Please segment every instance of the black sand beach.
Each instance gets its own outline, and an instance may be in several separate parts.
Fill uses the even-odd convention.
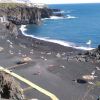
[[[96,64],[91,61],[86,62],[84,59],[78,60],[77,57],[79,53],[83,53],[85,51],[77,50],[76,50],[72,48],[66,47],[56,44],[43,41],[31,38],[32,37],[27,37],[21,34],[21,32],[16,36],[6,29],[5,25],[0,24],[0,47],[2,48],[0,52],[0,66],[2,66],[14,72],[36,84],[56,95],[59,99],[60,100],[97,100],[97,98],[100,94],[100,71],[95,68],[100,67],[99,65],[98,67],[96,62]],[[27,89],[24,93],[26,98],[29,99],[36,98],[40,100],[49,100],[51,99],[34,89]],[[81,77],[84,75],[90,75],[94,70],[95,72],[95,78],[88,81],[87,79],[84,83],[84,79]],[[28,57],[31,59],[25,63],[21,64],[19,63],[24,57]],[[23,89],[29,87],[29,86],[24,83],[19,81]]]

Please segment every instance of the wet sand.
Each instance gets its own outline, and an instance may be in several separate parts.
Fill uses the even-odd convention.
[[[0,52],[0,66],[2,66],[9,69],[22,76],[38,85],[56,95],[59,99],[60,100],[96,100],[97,96],[99,96],[100,90],[99,86],[95,86],[91,84],[87,83],[85,84],[81,84],[74,81],[72,80],[81,79],[82,79],[82,76],[90,74],[95,70],[95,74],[97,77],[93,80],[89,82],[91,82],[95,83],[98,81],[100,81],[100,71],[95,69],[96,68],[96,65],[94,63],[82,61],[81,62],[76,60],[77,59],[71,59],[71,57],[73,57],[77,55],[79,53],[84,51],[78,50],[76,50],[72,48],[62,46],[57,44],[46,42],[39,40],[31,38],[24,36],[20,33],[19,34],[16,38],[15,35],[10,35],[8,30],[5,34],[6,28],[5,30],[3,26],[3,29],[0,35],[0,47],[2,47],[5,49],[4,50]],[[30,90],[25,91],[25,96],[30,99],[33,98],[37,98],[40,100],[50,100],[49,98],[39,92],[34,89],[30,89]],[[17,65],[16,63],[20,61],[23,57],[29,57],[33,60],[28,62],[26,64],[15,66]],[[20,82],[21,86],[24,88],[28,87],[27,85],[22,82]],[[0,27],[2,27],[1,24]]]

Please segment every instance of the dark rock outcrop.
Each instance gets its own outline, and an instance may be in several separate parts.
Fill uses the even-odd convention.
[[[0,95],[1,99],[0,100],[3,99],[16,100],[23,100],[24,98],[21,88],[18,82],[15,81],[13,77],[6,73],[2,72],[0,72]]]
[[[100,63],[100,46],[99,44],[98,48],[93,50],[89,52],[89,56],[96,60],[98,60]]]
[[[39,24],[41,21],[41,14],[40,9],[36,8],[37,7],[32,8],[26,7],[18,7],[14,9],[8,9],[7,16],[8,20],[15,24],[19,25],[22,24]]]
[[[42,8],[35,7],[21,6],[17,6],[14,8],[9,8],[9,7],[5,9],[0,8],[0,15],[3,16],[5,15],[7,17],[8,21],[10,21],[15,24],[17,25],[26,24],[40,24],[41,23],[41,19],[44,18],[49,18],[49,17],[54,15],[53,11],[54,12],[61,11],[58,9],[50,9],[46,7]],[[62,14],[58,13],[60,14],[55,15],[58,16],[62,16]]]
[[[89,51],[84,51],[83,53],[79,54],[78,53],[77,59],[80,61],[90,62],[95,63],[100,63],[100,44],[97,48]]]

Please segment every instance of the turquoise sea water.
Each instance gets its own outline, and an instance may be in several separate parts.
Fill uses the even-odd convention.
[[[89,40],[93,41],[92,42],[91,46],[94,48],[98,46],[100,43],[100,4],[63,4],[61,5],[49,5],[50,8],[57,8],[62,10],[62,12],[65,16],[65,18],[60,18],[53,16],[49,19],[47,19],[43,20],[43,23],[39,26],[33,25],[29,25],[28,24],[26,33],[29,35],[33,35],[33,36],[45,38],[49,40],[51,39],[56,40],[60,40],[64,42],[65,41],[66,43],[73,44],[73,45],[87,47],[86,42]]]

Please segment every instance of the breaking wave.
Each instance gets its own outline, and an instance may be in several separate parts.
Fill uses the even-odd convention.
[[[64,19],[64,17],[52,16],[50,16],[50,19]]]
[[[49,19],[53,20],[66,19],[75,19],[79,17],[68,15],[65,16],[60,16],[62,17],[56,16],[50,16],[50,18],[44,18],[41,20]]]
[[[50,16],[50,18],[43,18],[42,20],[48,19],[55,20],[61,19],[65,19],[65,17],[61,16],[63,17],[55,16]]]
[[[77,46],[75,43],[69,42],[64,41],[60,40],[51,39],[47,37],[46,38],[44,37],[45,38],[41,37],[37,37],[33,35],[29,35],[24,31],[27,31],[26,25],[22,25],[20,29],[23,35],[34,38],[45,41],[59,44],[63,46],[70,47],[77,49],[84,50],[91,50],[95,48],[86,47],[82,46]]]
[[[72,19],[79,18],[74,16],[68,15],[67,15],[66,18],[68,19]]]

